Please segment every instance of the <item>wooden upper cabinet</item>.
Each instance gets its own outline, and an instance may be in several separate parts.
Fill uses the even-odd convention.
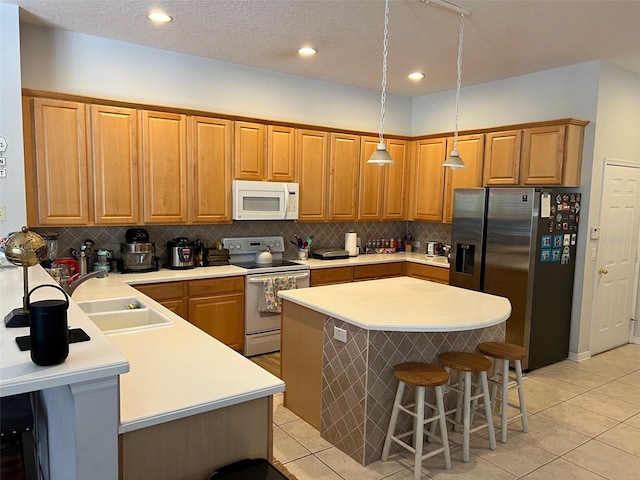
[[[231,173],[233,121],[206,117],[193,116],[189,118],[189,190],[189,221],[193,223],[215,223],[231,221]]]
[[[445,178],[445,190],[444,223],[451,223],[453,216],[453,191],[457,188],[473,188],[482,186],[484,143],[484,134],[459,136],[458,139],[457,149],[466,166],[464,169],[446,169]],[[447,157],[453,149],[453,137],[447,138]]]
[[[587,122],[575,121],[562,125],[555,125],[524,129],[521,164],[522,166],[521,185],[549,185],[580,186],[580,181],[584,136],[584,127]]]
[[[34,207],[37,212],[37,225],[88,225],[91,217],[90,209],[89,168],[87,157],[85,103],[37,98],[32,103],[33,113],[32,119],[27,119],[26,122],[33,121],[33,145],[27,146],[27,151],[32,153],[35,165],[26,170],[34,173],[35,181],[29,182],[33,185],[37,199],[34,203]],[[109,174],[119,177],[119,171],[113,171]]]
[[[383,219],[388,220],[403,220],[407,219],[407,169],[408,143],[403,140],[391,139],[387,141],[387,149],[395,163],[384,167],[385,173],[383,203]]]
[[[418,220],[441,222],[443,218],[444,172],[443,164],[446,158],[446,138],[437,138],[435,139],[420,140],[415,143],[415,159],[413,181],[413,219]]]
[[[140,224],[140,203],[138,145],[138,120],[137,111],[133,109],[99,105],[88,105],[88,109],[91,121],[90,134],[90,147],[93,170],[94,211],[96,224]]]
[[[146,224],[157,224],[185,223],[187,219],[187,154],[186,115],[142,110],[142,133],[144,208],[143,219]]]
[[[260,181],[265,179],[265,126],[259,123],[241,122],[235,122],[234,149],[234,165],[235,169],[234,174],[234,179]]]
[[[489,186],[512,185],[518,185],[520,178],[520,157],[522,138],[522,130],[508,130],[510,131],[495,132],[487,133],[485,143],[484,167],[483,184]]]
[[[294,182],[296,178],[295,165],[295,129],[290,127],[277,126],[269,125],[267,129],[267,181]]]
[[[358,184],[358,171],[360,156],[360,137],[356,135],[332,133],[330,137],[330,160],[329,183],[329,220],[356,220],[357,216]]]
[[[368,160],[375,151],[379,142],[379,137],[360,137],[360,144],[359,190],[358,215],[358,220],[378,220],[382,219],[383,208],[384,180],[385,170],[388,166],[382,166],[375,164],[367,164]]]
[[[299,221],[323,221],[327,219],[328,161],[328,133],[312,130],[296,130],[297,170],[298,174],[297,179],[300,185],[299,198]]]

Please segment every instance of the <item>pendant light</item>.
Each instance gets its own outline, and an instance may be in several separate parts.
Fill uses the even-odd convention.
[[[459,105],[461,83],[462,57],[464,22],[464,13],[461,14],[458,51],[457,60],[457,80],[455,106],[455,119],[454,140],[453,149],[450,155],[443,165],[445,167],[453,169],[462,169],[467,167],[457,151],[458,133]]]
[[[372,164],[382,165],[393,164],[394,162],[387,150],[383,139],[384,129],[385,103],[386,97],[387,63],[388,29],[389,5],[389,0],[385,0],[385,16],[384,25],[383,48],[383,65],[382,78],[381,101],[380,126],[379,129],[379,142],[375,151],[370,158],[367,163]]]

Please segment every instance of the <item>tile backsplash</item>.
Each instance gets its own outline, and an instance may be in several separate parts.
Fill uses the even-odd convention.
[[[281,235],[285,238],[285,258],[293,258],[297,255],[295,247],[286,241],[297,235],[304,238],[314,235],[313,248],[344,248],[344,234],[350,231],[357,232],[363,246],[368,239],[399,237],[404,238],[409,231],[414,241],[420,241],[421,245],[418,251],[423,252],[427,241],[450,242],[451,230],[448,224],[424,222],[350,222],[304,223],[288,221],[235,221],[231,224],[199,225],[165,225],[159,226],[149,225],[144,227],[149,233],[150,241],[155,243],[156,253],[164,264],[166,257],[166,242],[177,237],[186,237],[194,241],[198,239],[207,246],[214,246],[216,241],[224,237],[241,237],[248,236]],[[59,235],[58,257],[70,257],[70,249],[78,249],[83,241],[87,239],[93,240],[96,248],[105,248],[115,252],[115,256],[119,258],[120,244],[125,242],[125,232],[130,226],[67,227],[63,228],[41,227],[32,229],[40,234],[55,233]]]

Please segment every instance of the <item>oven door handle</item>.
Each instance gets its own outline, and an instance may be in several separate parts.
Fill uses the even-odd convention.
[[[263,284],[262,279],[265,278],[280,276],[292,277],[296,280],[307,278],[309,277],[309,273],[305,273],[298,275],[287,275],[285,274],[281,275],[277,275],[277,271],[274,275],[262,275],[261,278],[250,278],[249,277],[248,282],[254,284],[258,284],[256,283]]]

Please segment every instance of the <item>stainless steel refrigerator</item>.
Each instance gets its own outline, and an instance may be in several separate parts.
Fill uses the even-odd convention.
[[[506,341],[524,346],[530,352],[522,366],[529,371],[567,358],[568,354],[576,248],[581,194],[565,189],[511,188],[456,189],[454,193],[454,210],[452,226],[452,246],[450,284],[506,297],[512,302],[512,313],[507,322]]]

